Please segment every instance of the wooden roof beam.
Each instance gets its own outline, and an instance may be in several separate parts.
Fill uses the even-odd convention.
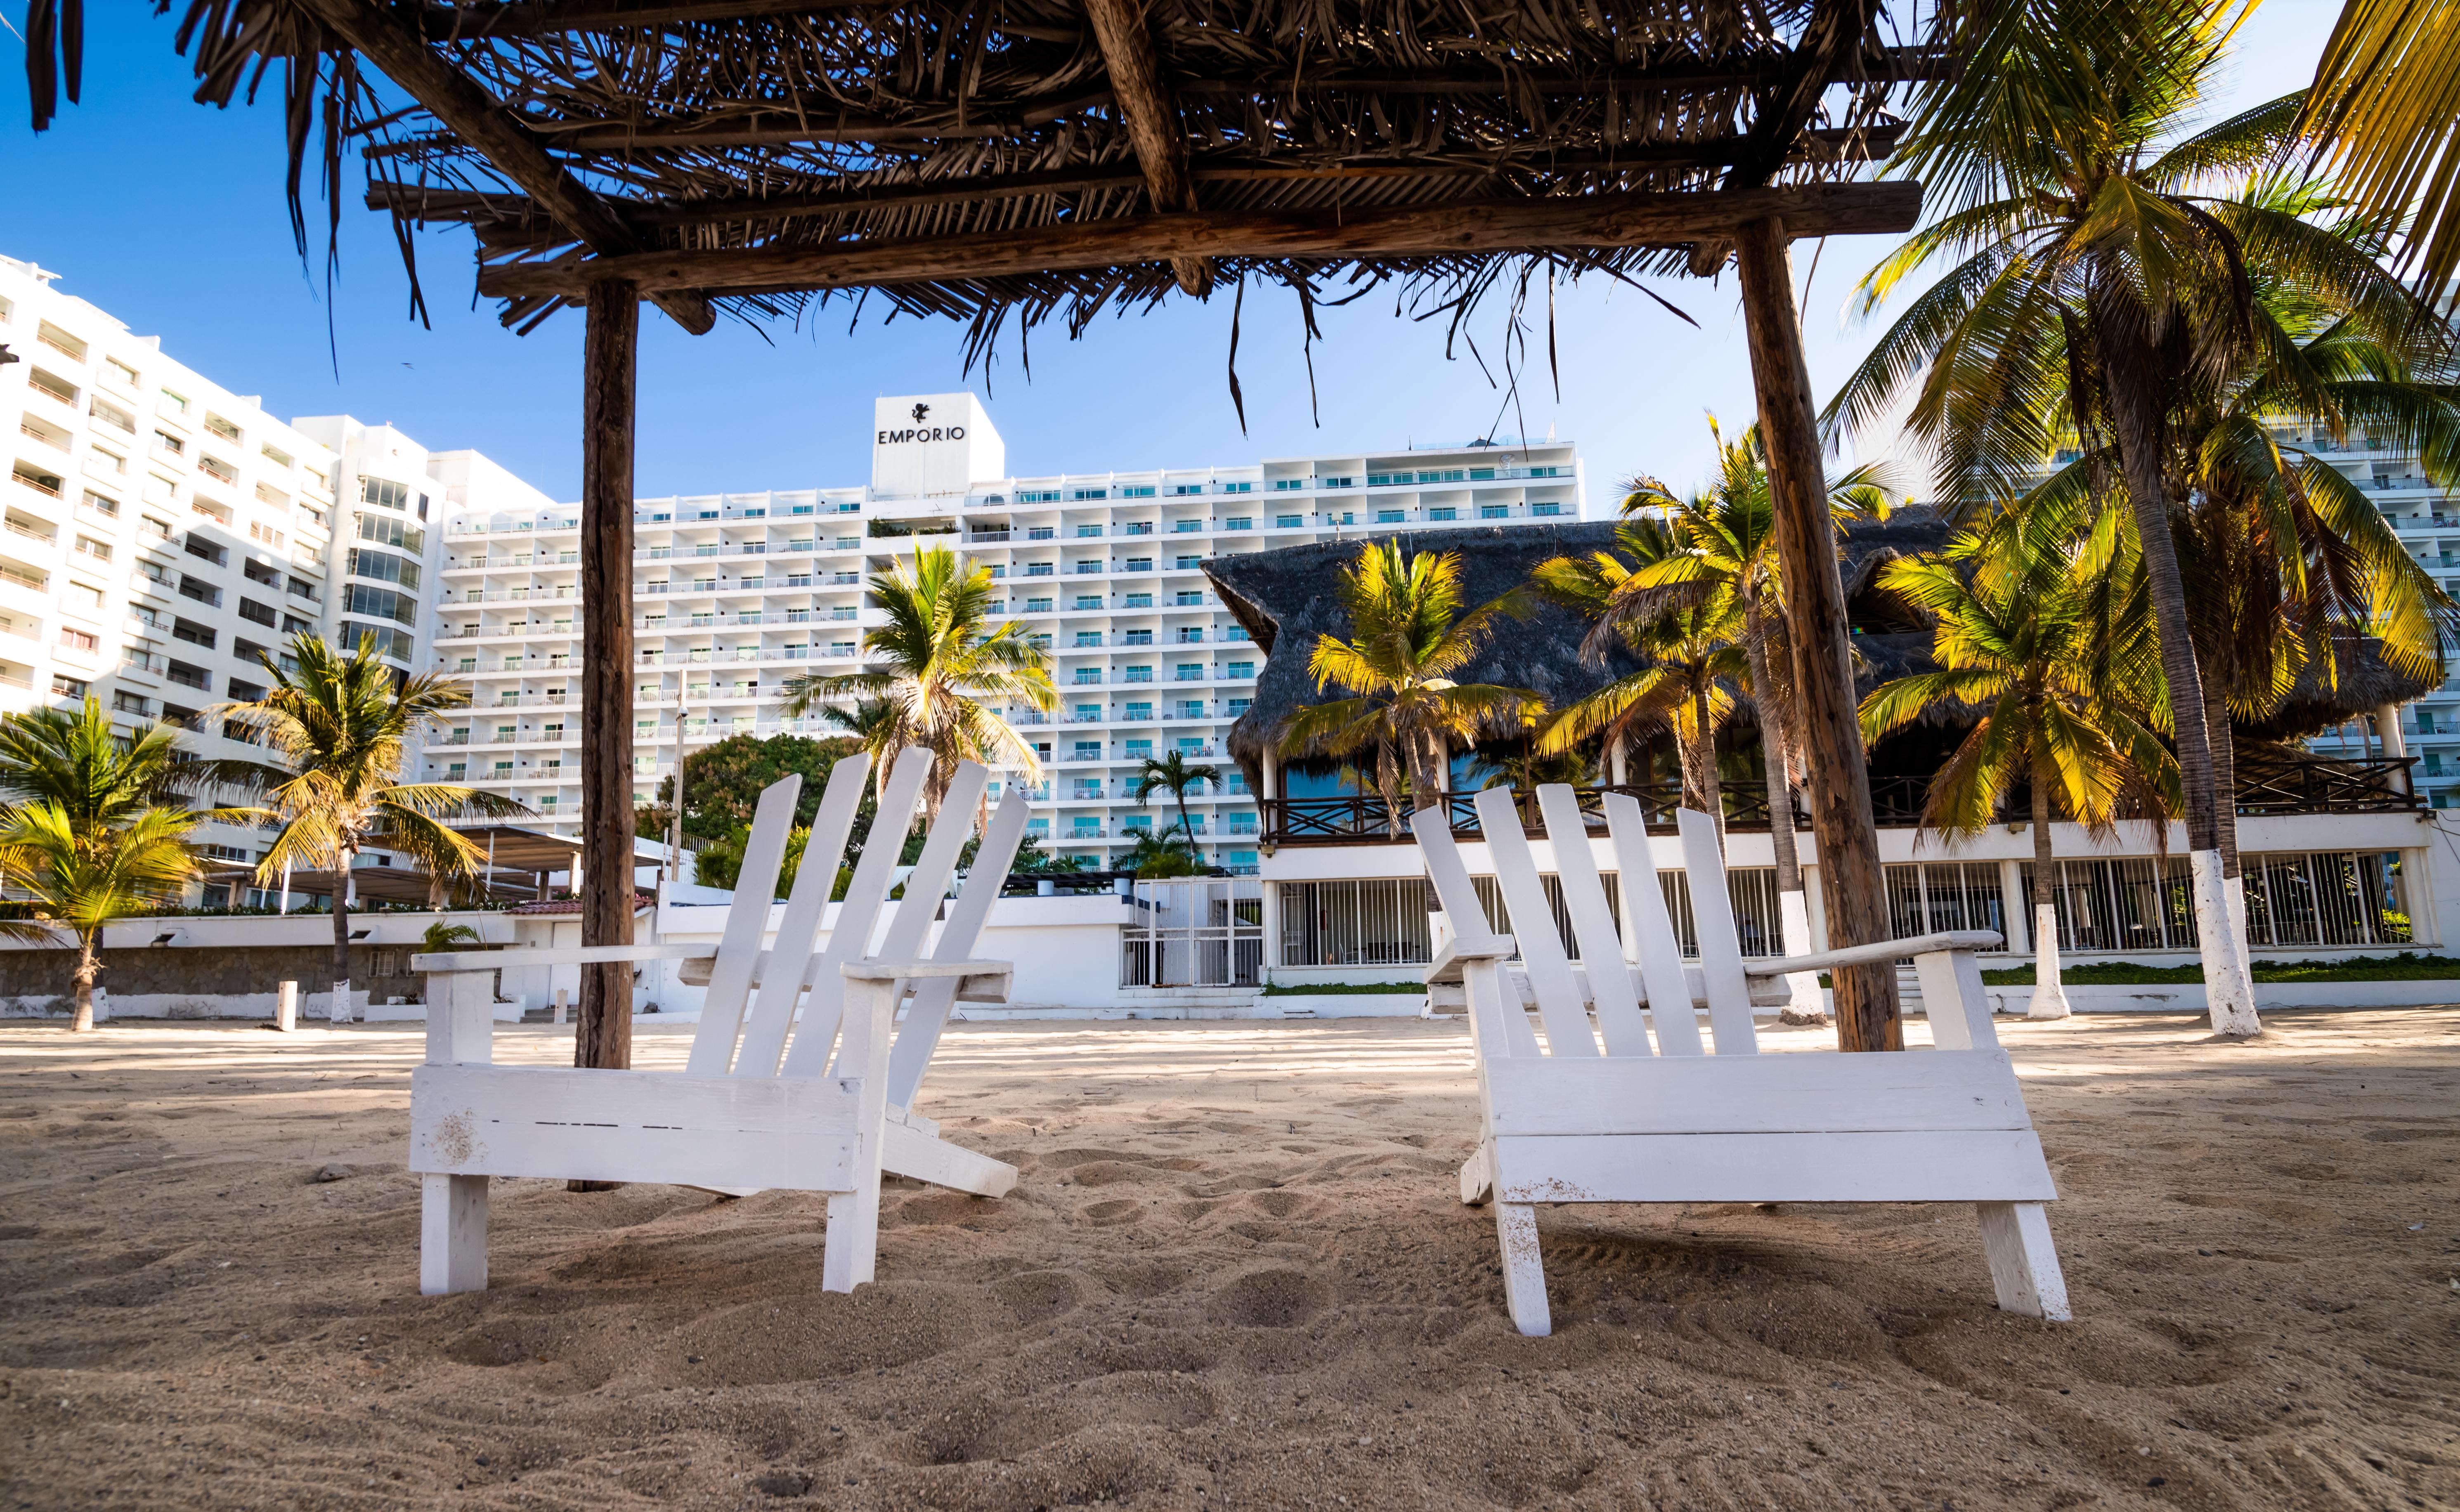
[[[1194,212],[1198,206],[1189,169],[1186,138],[1163,78],[1141,0],[1083,0],[1109,75],[1113,99],[1141,169],[1154,213],[1162,216]],[[1175,257],[1170,262],[1181,290],[1199,297],[1210,290],[1213,271],[1201,258]]]
[[[1759,102],[1745,156],[1731,167],[1725,182],[1736,188],[1765,183],[1787,161],[1817,110],[1821,99],[1869,33],[1879,0],[1818,0],[1796,46],[1790,73]]]
[[[955,176],[830,190],[657,202],[619,200],[607,202],[634,230],[786,219],[1126,188],[1145,182],[1141,170],[1092,167],[974,177]],[[1191,162],[1190,176],[1196,183],[1360,181],[1406,178],[1475,179],[1516,169],[1559,172],[1727,163],[1747,145],[1742,138],[1688,142],[1624,143],[1609,152],[1546,153],[1491,162],[1399,161],[1311,165],[1295,162]],[[401,213],[422,224],[494,223],[507,227],[536,224],[543,235],[551,220],[521,195],[380,181],[371,182],[365,195],[368,209]],[[1877,160],[1890,154],[1902,128],[1885,125],[1865,130],[1822,130],[1804,133],[1804,141],[1816,149],[1800,155],[1825,161]]]
[[[567,172],[498,102],[433,50],[418,31],[369,0],[299,0],[303,5],[459,138],[483,153],[488,160],[586,245],[602,256],[618,257],[636,251],[638,240],[606,202]],[[668,286],[649,297],[677,323],[696,335],[711,329],[715,316],[706,298],[685,287]]]
[[[1328,261],[1682,245],[1730,234],[1743,222],[1777,215],[1792,236],[1903,232],[1919,221],[1921,190],[1917,182],[1888,181],[1695,193],[1599,195],[1476,201],[1370,210],[1264,213],[1199,212],[947,238],[846,243],[816,247],[655,251],[619,257],[502,264],[480,269],[478,290],[490,298],[567,297],[599,279],[622,278],[647,289],[794,290],[972,281],[1198,258],[1301,258]]]

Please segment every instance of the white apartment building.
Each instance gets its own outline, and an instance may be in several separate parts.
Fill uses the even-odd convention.
[[[824,718],[784,719],[777,709],[781,685],[798,672],[858,671],[863,629],[881,621],[865,581],[921,543],[953,545],[987,566],[1006,591],[996,610],[1020,622],[1050,651],[1062,705],[1050,713],[1019,706],[999,711],[1032,742],[1041,768],[1031,830],[1057,854],[1109,864],[1143,831],[1177,822],[1175,799],[1131,798],[1140,762],[1174,752],[1219,770],[1219,782],[1189,795],[1189,814],[1207,861],[1242,872],[1257,866],[1258,808],[1221,739],[1249,700],[1261,653],[1221,606],[1198,566],[1206,558],[1375,531],[1580,518],[1583,494],[1580,458],[1569,443],[1451,446],[1271,459],[1243,465],[1016,477],[1006,473],[1004,441],[972,394],[888,397],[876,401],[870,485],[642,500],[636,510],[635,798],[646,804],[683,753],[733,734],[842,735]],[[426,776],[504,791],[569,826],[578,799],[579,506],[452,498],[445,511],[435,665],[474,680],[474,713],[427,753]]]
[[[0,527],[0,713],[95,697],[129,721],[170,718],[187,722],[206,755],[252,755],[200,715],[217,702],[263,696],[265,656],[284,662],[287,639],[304,630],[348,646],[371,633],[388,658],[407,671],[429,664],[435,516],[445,500],[473,507],[532,506],[545,499],[473,453],[433,454],[392,428],[333,415],[282,422],[254,396],[234,394],[96,307],[55,287],[56,273],[0,256],[0,342],[16,360],[0,365],[0,417],[10,416],[11,473]],[[237,866],[261,861],[267,834],[209,823],[198,835],[211,859]]]

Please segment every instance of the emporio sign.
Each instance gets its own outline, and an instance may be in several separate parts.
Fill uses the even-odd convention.
[[[913,405],[912,417],[917,422],[914,428],[877,431],[877,445],[883,446],[905,443],[924,443],[964,440],[967,433],[964,425],[925,426],[922,423],[926,419],[931,408],[926,402]]]

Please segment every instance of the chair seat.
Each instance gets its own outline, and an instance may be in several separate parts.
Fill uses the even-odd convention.
[[[2011,1065],[2004,1052],[1934,1052],[1856,1054],[1821,1051],[1750,1056],[1710,1056],[1493,1058],[1483,1066],[1494,1135],[1817,1133],[2030,1129],[2030,1121]]]
[[[1506,1203],[1851,1202],[2048,1202],[2057,1197],[2038,1139],[2029,1129],[1835,1133],[1592,1135],[1496,1137],[1491,1162],[1499,1199]]]
[[[861,1085],[859,1077],[732,1077],[669,1073],[480,1065],[424,1065],[414,1072],[411,1168],[424,1173],[467,1176],[561,1178],[708,1186],[732,1185],[838,1192],[853,1190]]]

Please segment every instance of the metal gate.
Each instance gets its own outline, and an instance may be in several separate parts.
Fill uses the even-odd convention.
[[[1261,986],[1263,949],[1262,884],[1251,878],[1136,881],[1130,898],[1135,918],[1123,932],[1120,986],[1141,988]]]

